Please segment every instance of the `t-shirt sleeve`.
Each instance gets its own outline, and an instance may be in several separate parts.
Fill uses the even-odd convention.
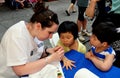
[[[84,45],[80,42],[78,42],[79,46],[78,47],[78,51],[82,53],[86,53],[86,46]]]

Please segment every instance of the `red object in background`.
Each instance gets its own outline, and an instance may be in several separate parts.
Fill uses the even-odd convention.
[[[57,1],[55,0],[44,0],[49,2],[52,1]]]

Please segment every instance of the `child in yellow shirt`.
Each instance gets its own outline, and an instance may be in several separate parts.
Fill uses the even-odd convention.
[[[60,40],[59,40],[57,45],[63,46],[65,52],[67,52],[72,49],[75,50],[79,51],[77,52],[85,53],[86,51],[86,47],[77,39],[78,37],[78,28],[77,24],[71,21],[65,21],[61,23],[58,29],[58,33]],[[62,58],[63,64],[63,66],[67,68],[66,69],[70,68],[71,70],[73,66],[74,67],[75,67],[74,63],[76,62],[71,60],[70,60],[66,57],[64,56],[63,60]]]

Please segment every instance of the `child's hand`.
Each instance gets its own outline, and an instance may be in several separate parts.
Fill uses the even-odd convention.
[[[87,52],[86,54],[85,52],[85,57],[90,60],[90,59],[94,57],[94,54],[91,52]]]
[[[72,71],[72,67],[77,67],[74,65],[75,61],[70,60],[65,57],[63,59],[63,65],[64,63],[63,68],[66,67],[67,70],[70,68]]]

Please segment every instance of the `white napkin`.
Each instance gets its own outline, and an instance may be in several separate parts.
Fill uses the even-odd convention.
[[[74,78],[99,78],[99,77],[87,69],[85,68],[80,68],[82,69],[78,70],[74,76]]]

